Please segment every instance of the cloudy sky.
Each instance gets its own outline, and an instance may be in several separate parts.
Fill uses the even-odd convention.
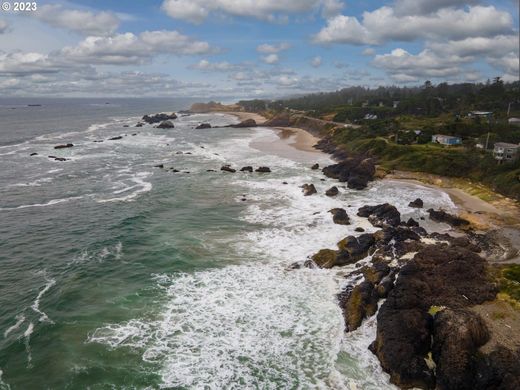
[[[482,81],[499,75],[508,81],[519,79],[519,31],[518,0],[391,0],[387,1],[359,0],[139,0],[132,1],[98,0],[42,1],[37,2],[37,11],[0,11],[0,96],[180,96],[239,98],[274,97],[316,91],[327,91],[353,85],[416,85],[428,80],[435,82]]]

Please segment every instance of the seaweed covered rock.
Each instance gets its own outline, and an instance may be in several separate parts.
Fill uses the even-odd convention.
[[[354,287],[350,293],[342,303],[345,321],[346,331],[353,331],[360,327],[363,320],[372,316],[377,312],[378,302],[378,296],[373,283],[368,281],[365,281]]]
[[[331,268],[335,266],[337,258],[337,251],[336,251],[329,249],[323,249],[311,257],[315,264],[321,268]]]

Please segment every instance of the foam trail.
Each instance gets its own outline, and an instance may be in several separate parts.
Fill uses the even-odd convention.
[[[30,368],[32,367],[32,354],[30,346],[30,338],[33,332],[34,328],[34,324],[31,322],[24,333],[25,345],[27,356],[27,367]]]
[[[23,205],[15,207],[7,208],[0,208],[0,211],[7,211],[21,209],[37,207],[45,207],[76,200],[84,198],[81,196],[77,196],[79,197],[74,197],[59,199],[54,199],[49,201],[45,203],[39,203],[35,204]]]
[[[0,390],[9,390],[11,389],[10,385],[3,381],[2,376],[3,378],[3,372],[1,368],[0,370]]]
[[[17,321],[16,323],[7,329],[4,333],[4,338],[7,338],[10,333],[18,329],[25,320],[25,316],[21,314],[20,314],[15,317],[15,318]]]
[[[44,288],[40,291],[31,307],[36,313],[40,314],[39,322],[48,322],[53,323],[53,321],[49,319],[49,318],[46,313],[42,312],[39,307],[41,299],[46,292],[55,285],[56,281],[53,279],[49,279],[51,280],[47,280],[47,283]]]

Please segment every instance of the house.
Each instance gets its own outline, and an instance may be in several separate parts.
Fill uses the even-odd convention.
[[[366,114],[364,118],[362,119],[367,120],[377,120],[378,118],[379,117],[375,114]]]
[[[493,116],[493,112],[483,111],[473,111],[468,113],[468,117],[470,118],[479,119],[484,118],[488,120],[490,122]]]
[[[445,145],[461,145],[463,140],[459,137],[445,135],[437,134],[432,136],[432,141],[433,143],[437,143]]]
[[[398,101],[393,101],[393,108],[395,109],[399,106],[400,102],[401,101],[396,100]]]
[[[509,118],[508,121],[509,124],[511,125],[520,126],[520,118]]]
[[[518,158],[519,154],[520,145],[508,143],[499,142],[494,145],[493,155],[496,160],[500,162],[504,162],[513,161]]]

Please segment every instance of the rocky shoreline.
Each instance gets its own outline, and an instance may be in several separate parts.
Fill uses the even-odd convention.
[[[346,332],[356,331],[369,317],[377,315],[377,334],[369,349],[376,355],[392,383],[402,388],[442,389],[520,389],[520,349],[513,343],[494,343],[492,348],[485,348],[493,337],[494,327],[489,325],[489,318],[483,318],[473,308],[483,304],[496,304],[500,287],[493,266],[488,260],[504,256],[508,246],[496,238],[496,231],[477,232],[468,220],[441,210],[428,209],[430,221],[445,223],[453,228],[449,233],[429,233],[415,220],[402,221],[398,209],[390,204],[361,206],[356,215],[366,218],[378,231],[357,236],[349,236],[338,242],[336,250],[324,249],[305,260],[292,265],[291,269],[355,266],[355,270],[345,277],[357,280],[338,294],[338,302],[344,314]],[[374,179],[375,167],[373,160],[361,157],[348,157],[326,139],[319,142],[316,147],[331,154],[341,162],[322,169],[326,176],[348,184],[349,188],[361,190]],[[334,223],[350,224],[349,216],[344,209],[333,209]],[[423,208],[422,199],[410,199],[410,207]],[[512,334],[520,329],[517,316],[510,327]]]

